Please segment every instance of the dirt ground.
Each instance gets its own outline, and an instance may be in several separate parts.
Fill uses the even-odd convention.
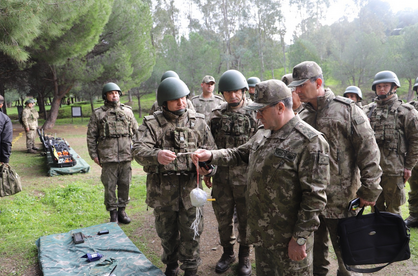
[[[199,268],[198,274],[201,276],[208,275],[217,275],[214,270],[217,261],[220,257],[222,253],[222,248],[219,244],[219,240],[216,219],[211,204],[204,205],[204,231],[201,237],[201,254],[202,264]],[[137,229],[136,235],[146,237],[147,245],[150,249],[160,255],[162,251],[159,238],[156,234],[154,227],[154,218],[151,210],[141,214],[132,214],[131,217],[135,220],[139,219],[144,220],[144,227]],[[56,133],[57,136],[65,138],[74,148],[78,152],[78,147],[85,147],[86,142],[85,138],[72,138],[73,135],[77,135],[85,134],[87,129],[85,126],[69,125],[65,126],[57,126],[47,133]],[[395,263],[386,268],[381,271],[373,274],[378,276],[409,275],[418,275],[418,266],[411,260]],[[41,276],[43,275],[36,263],[28,269],[23,275],[28,276]],[[24,135],[13,145],[13,150],[17,150],[21,151],[25,150],[25,138]],[[332,252],[330,260],[331,263],[329,275],[336,276],[337,262]],[[14,137],[18,137],[24,130],[18,125],[14,125]],[[236,263],[232,268],[222,275],[235,275]],[[99,166],[92,166],[90,173],[95,173],[100,174]],[[254,251],[252,248],[251,253],[251,260],[254,264]],[[133,173],[143,174],[142,170],[138,169],[133,171]],[[89,158],[87,154],[82,156],[86,161]],[[238,245],[235,245],[236,256],[238,252]],[[161,267],[163,272],[166,267]],[[254,271],[251,275],[256,275]],[[184,275],[182,271],[180,275]]]

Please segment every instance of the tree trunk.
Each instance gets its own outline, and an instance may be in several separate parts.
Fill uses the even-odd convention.
[[[4,85],[2,81],[0,84],[0,96],[1,94],[4,98],[5,92]],[[5,104],[4,104],[2,108],[3,113],[7,115],[7,108]]]
[[[138,97],[138,102],[139,114],[139,118],[142,118],[142,111],[141,102],[140,98],[142,97],[138,96],[137,99]]]
[[[94,104],[93,97],[90,97],[90,102],[92,114],[94,111]]]
[[[128,100],[131,104],[132,100],[132,93],[130,89],[128,92]]]
[[[409,101],[413,100],[414,96],[414,93],[412,81],[415,81],[412,79],[408,79],[409,86],[407,98],[407,102],[411,102]]]

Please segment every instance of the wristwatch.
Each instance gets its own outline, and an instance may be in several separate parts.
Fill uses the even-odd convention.
[[[306,242],[306,238],[300,238],[302,237],[296,238],[292,236],[292,237],[296,242],[299,246],[301,246],[305,244]]]

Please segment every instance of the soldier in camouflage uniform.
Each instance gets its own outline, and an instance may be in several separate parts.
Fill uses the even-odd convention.
[[[160,82],[169,77],[179,78],[178,74],[176,72],[169,70],[170,71],[166,71],[162,76]],[[149,115],[151,115],[156,111],[162,111],[162,106],[161,108],[158,104],[158,101],[155,101],[151,108],[149,112]],[[195,110],[193,105],[191,101],[188,99],[187,98],[188,109]]]
[[[291,88],[290,88],[292,92],[293,106],[294,107],[292,107],[295,114],[296,114],[300,113],[303,109],[304,108],[302,103],[298,95],[295,91],[294,87],[293,87]],[[291,73],[283,75],[281,80],[288,86],[293,80],[292,74]]]
[[[376,203],[376,207],[380,210],[398,214],[401,214],[400,206],[406,202],[405,185],[411,175],[412,170],[418,160],[418,113],[412,104],[404,103],[398,99],[396,91],[400,84],[396,74],[390,71],[381,71],[375,75],[374,81],[372,85],[372,90],[377,94],[374,102],[364,107],[364,111],[370,119],[370,123],[374,131],[377,143],[379,146],[381,156],[380,163],[383,173],[380,184],[383,190]]]
[[[187,109],[186,97],[190,92],[184,82],[176,78],[167,78],[159,84],[157,95],[158,104],[163,107],[163,111],[157,111],[152,115],[144,117],[143,123],[139,128],[139,137],[134,146],[134,159],[143,166],[147,176],[147,194],[146,203],[154,209],[156,231],[160,238],[163,249],[162,262],[167,265],[165,275],[179,275],[178,261],[182,262],[181,269],[185,270],[185,276],[196,275],[198,267],[201,263],[199,246],[200,236],[203,230],[203,217],[198,226],[198,234],[195,238],[191,225],[196,218],[196,208],[191,205],[190,192],[199,185],[196,183],[197,175],[196,168],[192,162],[190,155],[184,153],[193,151],[199,147],[214,149],[216,145],[203,115]]]
[[[418,227],[418,165],[415,165],[414,169],[412,170],[412,174],[409,180],[410,188],[409,196],[408,200],[409,206],[409,216],[405,221],[406,225],[409,227]],[[417,78],[414,85],[413,89],[417,94],[418,84],[418,78]],[[418,102],[416,101],[411,101],[410,104],[413,105],[418,111]]]
[[[292,110],[292,98],[290,89],[282,82],[278,80],[269,80],[256,84],[255,101],[246,108],[257,110],[257,119],[261,120],[265,129],[261,129],[245,144],[236,148],[224,149],[212,151],[198,150],[193,156],[194,162],[211,160],[213,164],[220,166],[228,166],[248,164],[248,185],[246,198],[248,215],[247,230],[248,243],[254,244],[256,261],[256,276],[305,276],[312,275],[312,258],[313,232],[319,225],[319,215],[326,205],[326,195],[325,190],[329,182],[329,146],[321,134],[299,118]]]
[[[293,82],[288,85],[294,87],[300,98],[305,104],[304,110],[299,114],[301,118],[319,131],[324,134],[330,147],[330,183],[326,189],[328,202],[325,209],[320,216],[321,223],[319,229],[315,232],[314,253],[314,275],[326,275],[328,271],[328,230],[338,261],[339,266],[337,276],[357,275],[346,270],[342,258],[337,239],[337,227],[339,219],[356,215],[355,211],[348,211],[347,206],[349,201],[357,197],[360,197],[360,206],[373,206],[382,189],[379,185],[381,172],[379,165],[380,159],[379,149],[374,138],[373,131],[365,114],[352,100],[340,96],[336,97],[332,91],[324,88],[322,70],[316,62],[306,61],[295,66],[293,70]]]
[[[39,115],[35,108],[34,107],[35,103],[35,99],[28,99],[25,103],[25,107],[22,112],[21,117],[22,125],[25,130],[26,134],[26,142],[27,152],[30,153],[37,153],[38,148],[35,145],[36,129],[37,131],[38,125],[38,121]]]
[[[249,77],[247,81],[249,89],[248,91],[251,101],[255,100],[254,99],[255,87],[256,84],[260,82],[260,79],[257,77]]]
[[[361,104],[362,98],[362,92],[360,88],[356,86],[348,86],[345,91],[343,95],[343,96],[352,100],[361,108],[362,108],[362,102]]]
[[[96,164],[102,167],[101,180],[105,189],[105,195],[104,202],[106,210],[110,212],[110,222],[119,222],[127,224],[132,220],[127,215],[125,209],[129,201],[129,187],[131,180],[132,145],[137,133],[138,125],[132,111],[131,107],[120,103],[119,99],[121,92],[119,86],[114,83],[106,83],[102,90],[102,97],[106,103],[102,106],[95,109],[90,118],[87,134],[87,144],[90,156]]]
[[[196,111],[197,112],[203,114],[205,117],[206,123],[209,124],[210,115],[212,110],[213,109],[220,106],[224,101],[224,100],[221,96],[215,95],[213,93],[215,86],[215,80],[212,76],[206,75],[202,80],[201,86],[202,90],[202,94],[197,96],[192,97],[191,101]]]
[[[224,273],[231,265],[235,261],[234,248],[235,241],[233,216],[235,206],[239,225],[239,256],[238,275],[251,275],[251,264],[249,258],[250,245],[246,243],[246,235],[247,213],[245,197],[247,186],[246,173],[248,165],[244,165],[231,167],[227,166],[218,167],[217,173],[213,177],[213,186],[212,195],[216,200],[212,204],[218,223],[218,228],[221,244],[223,247],[223,255],[217,263],[215,270],[218,273]],[[213,109],[210,121],[210,128],[218,149],[237,147],[247,142],[257,132],[257,122],[255,112],[246,110],[243,108],[249,104],[245,96],[245,92],[248,88],[247,82],[245,78],[239,71],[233,70],[228,70],[220,77],[219,84],[219,90],[223,95],[226,101],[219,107]],[[205,183],[210,183],[206,179]]]

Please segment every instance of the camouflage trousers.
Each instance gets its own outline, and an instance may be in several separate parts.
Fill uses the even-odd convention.
[[[412,175],[409,180],[410,190],[408,194],[409,196],[408,200],[409,206],[409,212],[411,216],[416,217],[418,218],[418,166],[417,164],[412,171]]]
[[[320,225],[318,229],[314,234],[314,243],[313,266],[313,275],[318,276],[324,276],[328,274],[329,268],[328,254],[329,250],[328,244],[330,236],[332,244],[338,261],[338,267],[337,276],[363,275],[360,273],[351,272],[346,269],[342,258],[342,254],[338,244],[337,229],[339,219],[328,219],[320,215]]]
[[[218,223],[218,230],[222,247],[228,247],[235,244],[236,238],[234,232],[234,223],[233,219],[235,206],[238,222],[238,230],[239,234],[238,241],[241,245],[247,245],[247,210],[245,194],[247,189],[247,185],[234,185],[229,183],[229,181],[213,183],[212,192],[212,197],[216,199],[212,204]]]
[[[156,231],[161,240],[161,244],[163,248],[163,253],[161,257],[162,262],[165,264],[173,263],[179,261],[183,264],[179,267],[184,270],[189,269],[196,269],[201,264],[200,253],[200,236],[203,230],[203,215],[201,215],[198,227],[198,235],[194,238],[194,230],[190,229],[192,224],[196,218],[196,207],[192,207],[186,211],[183,204],[180,204],[179,211],[166,210],[161,208],[154,209],[155,223]]]
[[[401,207],[406,201],[406,196],[404,180],[403,176],[388,176],[383,174],[381,178],[380,186],[383,188],[382,192],[378,198],[376,202],[376,206],[379,210],[401,215]]]
[[[26,144],[27,150],[32,150],[35,145],[36,130],[32,129],[28,130],[30,131],[26,131]]]
[[[104,196],[104,202],[107,211],[115,210],[119,207],[125,207],[129,202],[129,188],[131,181],[132,172],[130,160],[124,162],[115,162],[103,163],[102,166],[101,180],[103,184],[105,189]],[[117,196],[116,193],[116,188],[117,190]]]
[[[280,248],[268,249],[264,247],[255,246],[256,271],[256,275],[259,276],[313,276],[313,265],[312,267],[313,259],[313,234],[307,239],[306,246],[307,256],[304,260],[300,261],[293,261],[289,259],[288,252],[288,247]]]

